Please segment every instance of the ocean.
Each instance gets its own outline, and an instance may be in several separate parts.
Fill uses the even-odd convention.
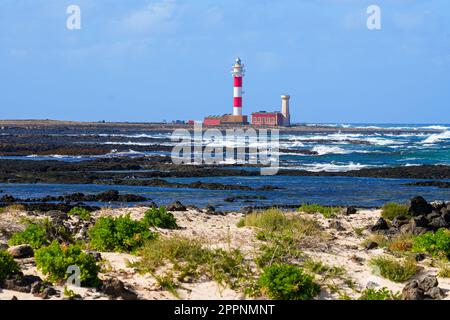
[[[428,200],[450,200],[450,190],[436,187],[427,187],[407,186],[406,183],[417,181],[412,179],[397,179],[305,176],[273,176],[232,177],[172,178],[165,180],[177,182],[189,182],[198,181],[245,185],[256,188],[265,185],[277,186],[281,189],[266,191],[224,191],[197,189],[177,189],[154,187],[130,186],[24,184],[0,184],[1,194],[10,194],[19,198],[66,194],[76,192],[93,193],[114,189],[124,192],[144,195],[159,204],[167,204],[175,200],[202,207],[208,204],[214,205],[221,210],[235,210],[245,206],[264,206],[276,204],[287,204],[315,203],[329,205],[379,206],[388,201],[404,202],[416,195],[422,195]],[[280,134],[280,167],[297,170],[339,172],[367,168],[426,165],[450,165],[450,125],[389,124],[319,124],[336,129],[331,132],[318,132],[314,130],[302,132],[290,132]],[[113,149],[106,155],[87,156],[82,154],[73,156],[55,155],[40,156],[36,155],[20,156],[2,156],[3,159],[25,159],[38,161],[52,159],[62,161],[80,161],[105,157],[133,157],[151,155],[170,155],[169,151],[142,151],[142,147],[156,145],[173,146],[177,143],[170,140],[171,132],[155,132],[136,133],[130,132],[109,134],[95,133],[102,138],[98,143],[104,145],[125,145],[127,150],[119,152]],[[262,194],[267,199],[238,200],[231,202],[224,201],[226,197]],[[203,145],[212,145],[216,142],[204,140]],[[121,142],[113,141],[115,137],[121,137]],[[371,129],[367,132],[362,132],[357,129]],[[307,124],[312,129],[318,125]],[[133,150],[138,146],[140,151]],[[354,128],[355,132],[347,131]],[[88,133],[83,132],[80,137]],[[255,170],[249,166],[248,170]]]

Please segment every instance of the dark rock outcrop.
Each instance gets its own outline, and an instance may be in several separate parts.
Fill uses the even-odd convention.
[[[432,212],[432,207],[423,197],[419,196],[417,196],[410,200],[409,214],[413,216],[426,215]]]
[[[123,282],[117,279],[115,279],[109,278],[111,279],[104,280],[101,287],[100,286],[100,291],[108,295],[112,298],[117,299],[117,298],[121,298],[124,300],[137,300],[138,298],[137,294],[134,292],[126,288]]]
[[[24,245],[20,245],[9,247],[7,250],[14,258],[19,259],[32,257],[34,256],[34,252],[31,246],[27,244],[22,244]]]
[[[185,211],[187,210],[186,206],[185,206],[179,201],[175,201],[167,206],[167,210],[170,211]]]
[[[402,296],[404,300],[413,300],[436,299],[442,299],[444,296],[442,290],[438,287],[439,283],[437,277],[429,275],[421,278],[417,280],[413,280],[408,282],[403,289]]]
[[[375,224],[369,229],[373,232],[376,232],[386,230],[390,229],[388,224],[384,218],[379,218]]]

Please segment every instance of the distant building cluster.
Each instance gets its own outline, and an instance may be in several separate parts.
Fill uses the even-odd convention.
[[[234,125],[244,125],[249,124],[247,115],[242,115],[243,100],[242,98],[243,92],[242,88],[243,86],[243,78],[245,74],[245,69],[239,57],[237,58],[232,68],[233,82],[233,113],[219,116],[208,116],[204,118],[203,124],[207,126]],[[274,112],[261,111],[252,113],[251,118],[251,124],[254,126],[290,126],[290,111],[289,109],[290,95],[282,95],[281,97],[282,101],[281,112],[276,111]],[[189,120],[187,124],[194,124],[194,120]]]
[[[289,107],[290,95],[284,95],[280,98],[282,98],[282,103],[281,112],[276,112],[278,111],[273,112],[261,111],[252,113],[252,126],[290,126],[290,114]]]

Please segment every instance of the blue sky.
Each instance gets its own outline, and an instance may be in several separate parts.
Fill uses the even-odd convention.
[[[260,110],[279,110],[280,94],[290,93],[292,118],[294,122],[450,123],[450,1],[440,0],[208,0],[0,0],[0,119],[38,119],[133,121],[155,121],[179,119],[201,119],[206,115],[232,112],[232,81],[230,70],[235,57],[240,56],[247,68],[247,75],[244,81],[244,114]],[[82,29],[69,31],[66,27],[66,8],[71,4],[79,5],[82,13]],[[382,30],[371,31],[366,28],[367,8],[372,3],[381,7]]]

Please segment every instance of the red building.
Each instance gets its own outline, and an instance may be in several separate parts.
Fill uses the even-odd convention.
[[[256,112],[252,113],[252,125],[257,126],[282,126],[283,124],[284,118],[281,112],[271,112],[259,111],[261,112]]]

